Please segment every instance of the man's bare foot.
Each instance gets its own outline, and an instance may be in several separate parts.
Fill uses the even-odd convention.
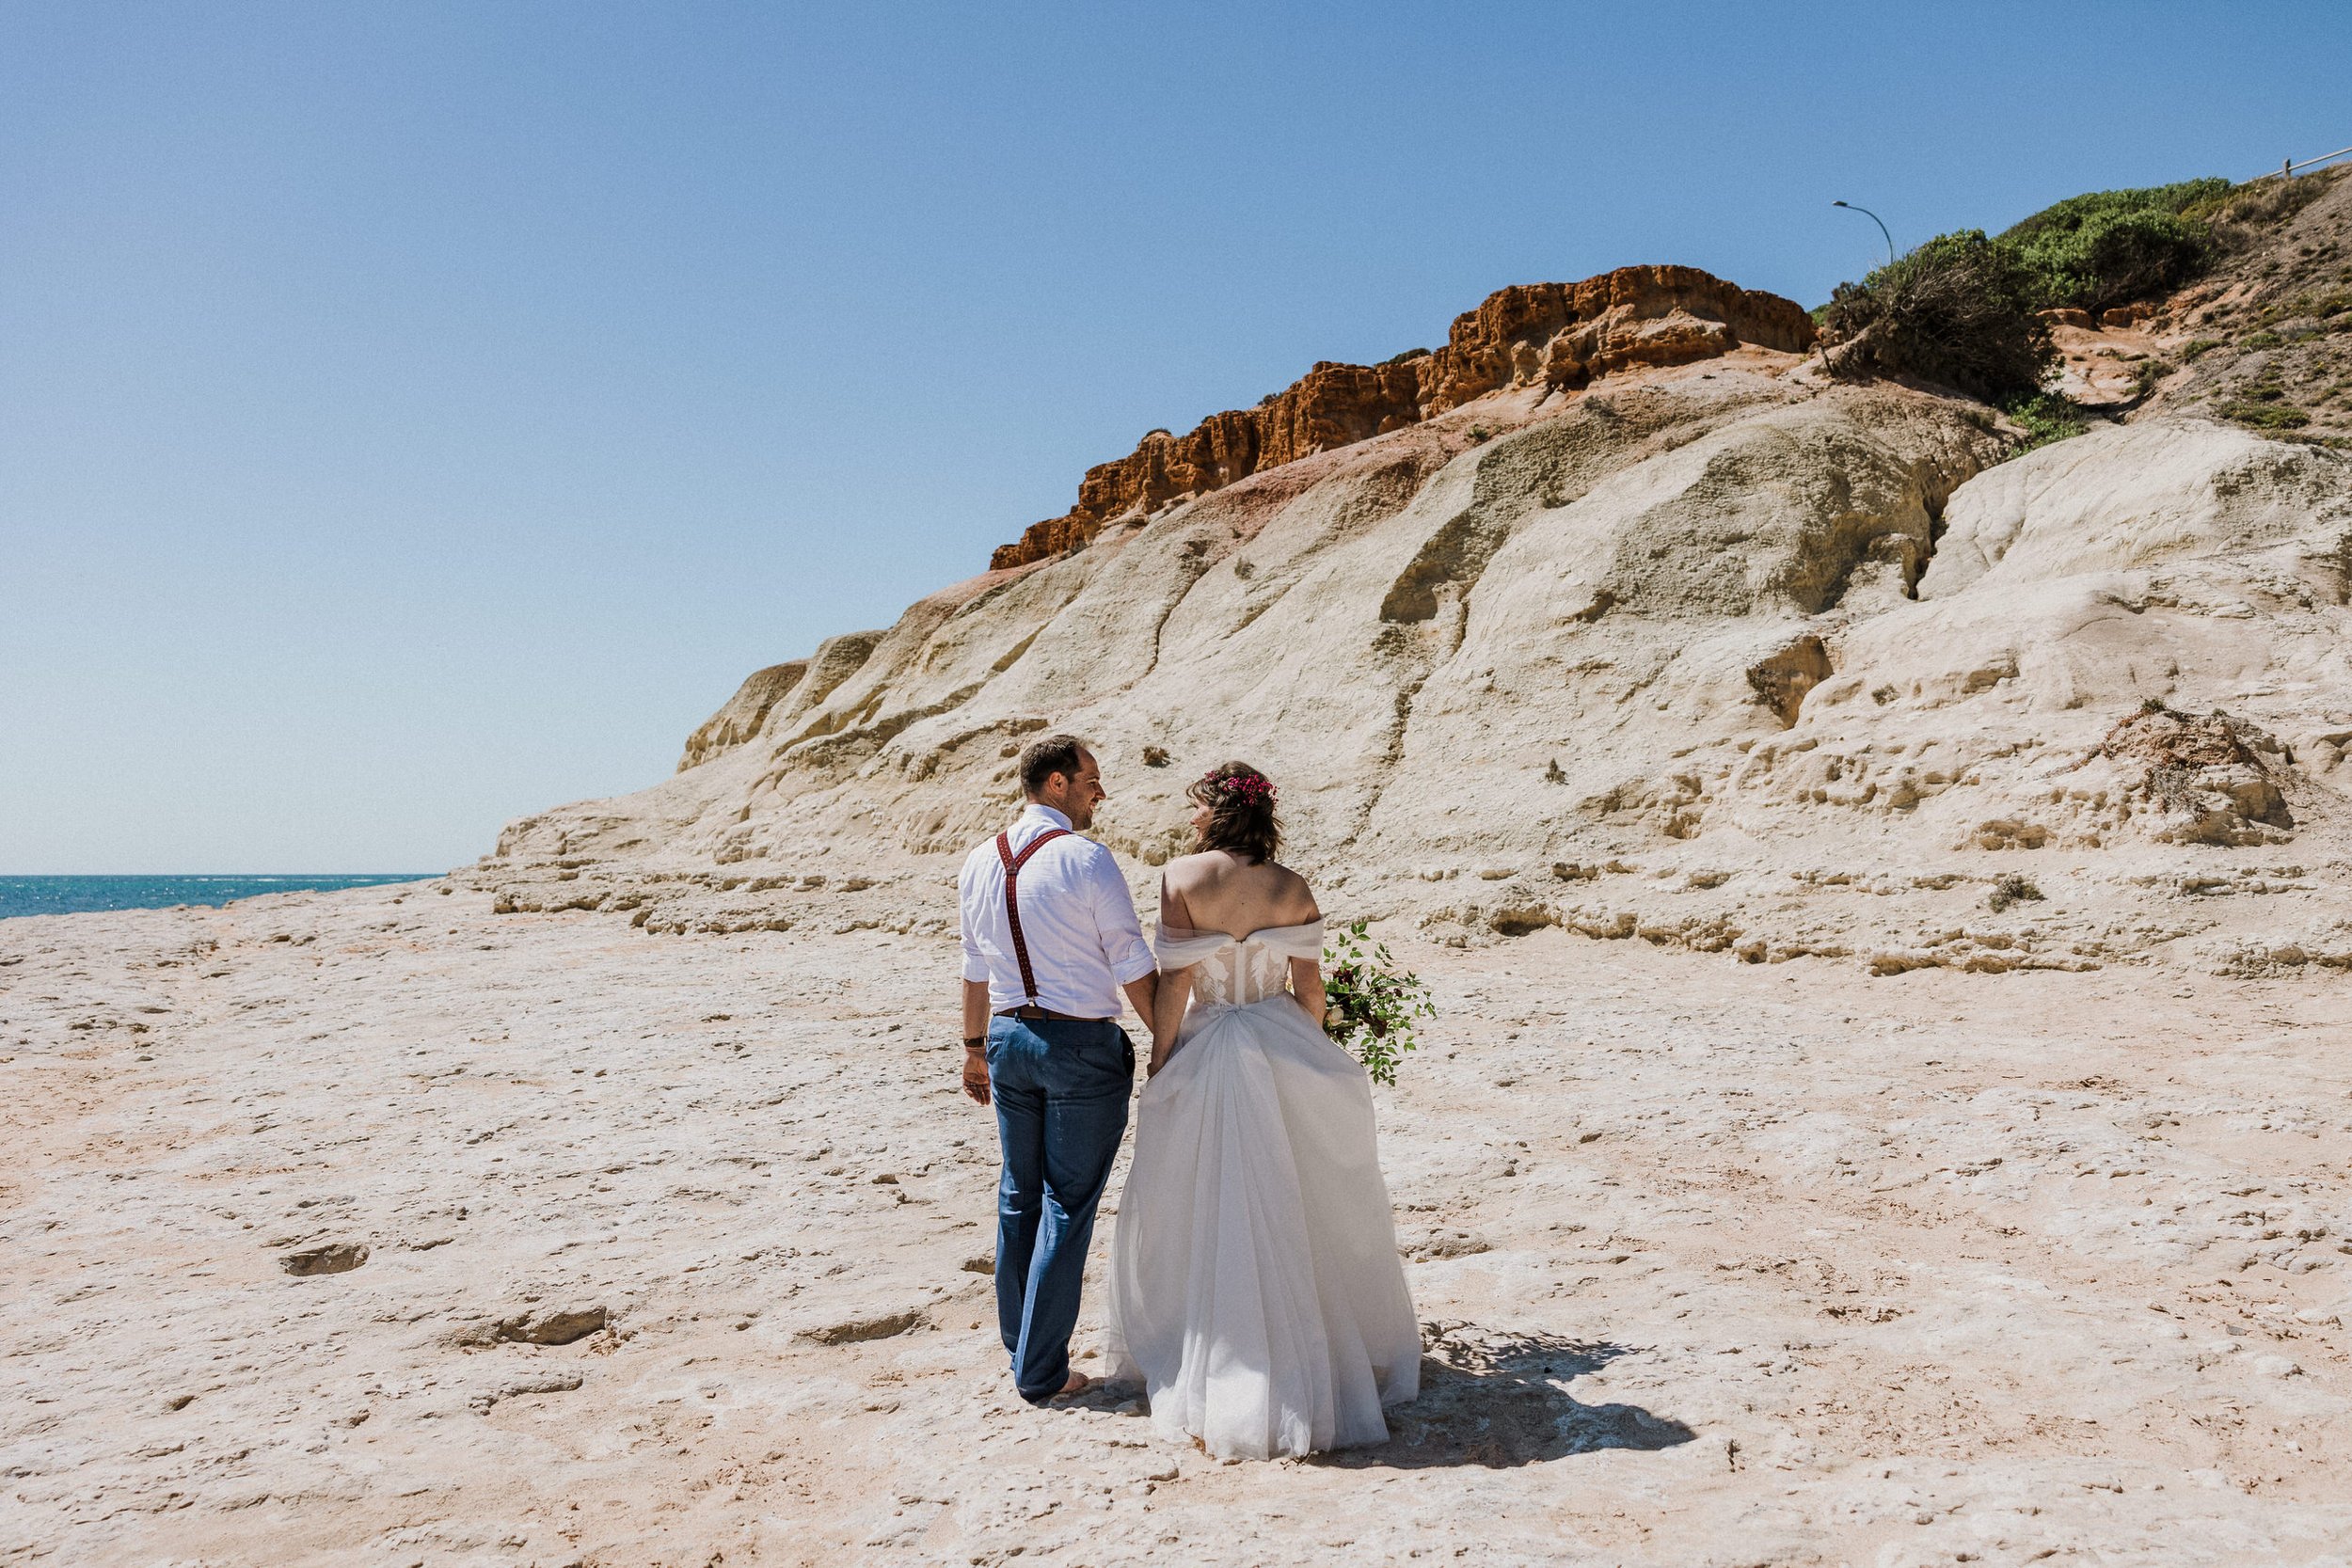
[[[1053,1399],[1069,1399],[1088,1392],[1098,1386],[1100,1380],[1073,1370],[1065,1385]]]

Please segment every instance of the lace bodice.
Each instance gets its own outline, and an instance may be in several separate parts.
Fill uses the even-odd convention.
[[[1285,991],[1288,963],[1295,958],[1318,959],[1323,948],[1323,928],[1320,920],[1296,926],[1262,928],[1241,939],[1223,932],[1197,932],[1163,926],[1154,932],[1153,950],[1163,972],[1194,969],[1194,995],[1200,1004],[1209,1006],[1248,1006]]]

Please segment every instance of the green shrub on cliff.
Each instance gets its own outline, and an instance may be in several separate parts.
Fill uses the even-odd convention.
[[[2297,429],[2311,422],[2309,415],[2290,404],[2260,398],[2259,392],[2254,400],[2226,400],[2216,410],[2225,418],[2258,430],[2274,431]]]
[[[2037,308],[2073,307],[2094,312],[2176,288],[2202,271],[2211,260],[2212,245],[2205,219],[2233,187],[2226,179],[2207,178],[2156,187],[2090,193],[2063,200],[2029,216],[1998,236],[1996,243],[2013,246],[2033,280]]]
[[[1840,283],[1824,311],[1824,327],[1836,341],[1829,361],[1839,372],[1868,368],[1920,376],[1999,404],[2035,397],[2056,362],[2048,326],[2038,315],[2038,283],[2014,247],[1972,230],[1938,236],[1855,283]]]
[[[2089,426],[2081,408],[2068,398],[2054,392],[2038,392],[2030,396],[2010,400],[2003,404],[2003,410],[2026,430],[2026,440],[2012,455],[2084,434]]]
[[[2211,265],[2217,247],[2209,226],[2233,212],[2235,189],[2227,180],[2209,178],[2148,188],[2090,193],[2053,204],[1993,238],[1972,229],[1940,236],[1855,283],[1842,284],[1816,319],[1835,341],[1831,362],[1841,370],[1877,368],[1942,382],[2004,406],[2028,405],[2041,416],[2042,383],[2056,364],[2047,328],[2036,312],[2059,307],[2096,311],[2175,289]]]

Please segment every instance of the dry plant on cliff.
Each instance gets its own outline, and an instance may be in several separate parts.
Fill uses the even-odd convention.
[[[2036,313],[2036,281],[2013,247],[1989,239],[1981,230],[1966,230],[1935,238],[1856,283],[1839,284],[1824,312],[1824,326],[1836,342],[1825,357],[1834,372],[1880,372],[1915,375],[1997,403],[2033,397],[2056,364],[2049,328]]]

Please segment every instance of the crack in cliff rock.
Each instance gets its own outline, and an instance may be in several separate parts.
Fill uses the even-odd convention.
[[[1392,698],[1391,717],[1384,729],[1381,751],[1369,764],[1370,774],[1363,799],[1338,847],[1352,848],[1368,828],[1404,755],[1415,702],[1422,689],[1444,659],[1459,649],[1467,608],[1457,597],[1449,643],[1442,654],[1426,650],[1427,636],[1396,624],[1384,626],[1372,644],[1374,656],[1393,658],[1408,669],[1417,661],[1421,669],[1401,681]]]

